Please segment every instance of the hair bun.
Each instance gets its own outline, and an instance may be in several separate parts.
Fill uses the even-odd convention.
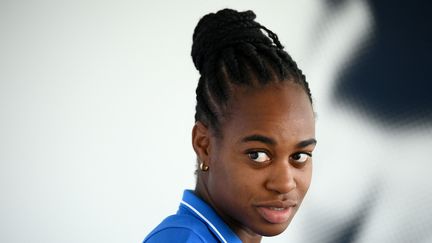
[[[200,73],[208,59],[217,57],[214,56],[220,54],[223,49],[237,44],[246,42],[251,43],[262,43],[268,45],[272,45],[272,42],[260,29],[268,30],[255,21],[256,16],[254,12],[250,10],[241,12],[231,9],[224,9],[214,13],[208,14],[201,18],[194,31],[193,38],[193,42],[191,55],[195,66]]]

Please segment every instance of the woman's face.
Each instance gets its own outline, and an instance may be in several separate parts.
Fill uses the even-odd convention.
[[[308,97],[302,88],[298,85],[290,82],[261,88],[241,88],[236,90],[236,94],[230,102],[230,115],[221,125],[222,136],[217,137],[209,135],[209,141],[204,161],[209,166],[209,170],[200,174],[202,188],[197,187],[197,191],[218,213],[237,234],[259,235],[270,236],[279,234],[285,230],[295,214],[307,191],[311,181],[312,161],[311,154],[316,144],[314,114]]]

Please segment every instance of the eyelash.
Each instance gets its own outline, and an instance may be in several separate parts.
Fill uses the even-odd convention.
[[[248,155],[249,159],[259,164],[264,163],[270,162],[271,161],[271,157],[268,152],[260,150],[254,150],[250,151],[247,151],[246,154]],[[300,152],[296,153],[291,156],[290,155],[290,160],[295,161],[293,162],[300,165],[306,163],[308,159],[312,157],[312,153],[304,152]],[[264,161],[255,161],[260,157],[254,158],[252,157],[256,157],[251,154],[260,154],[258,153],[262,153],[269,158]],[[293,158],[299,155],[302,156],[300,155],[308,156],[301,161],[297,161],[300,159],[295,159]]]
[[[252,151],[247,151],[246,153],[251,160],[259,164],[263,163],[270,162],[271,159],[269,153],[265,151],[259,150],[254,150]],[[260,154],[258,153],[263,153],[268,158],[264,161],[255,161],[259,158],[252,158],[252,154]]]
[[[311,153],[303,152],[298,152],[300,153],[296,153],[291,156],[290,155],[290,159],[294,160],[297,164],[305,164],[303,163],[307,162],[308,159],[312,157],[312,154]],[[296,161],[296,159],[293,159],[295,158],[293,157],[299,155],[303,155],[308,156],[302,161]]]

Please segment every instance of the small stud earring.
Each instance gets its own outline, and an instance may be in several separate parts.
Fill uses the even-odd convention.
[[[203,171],[204,171],[204,172],[209,170],[209,166],[205,165],[204,162],[201,162],[199,166],[200,170]]]

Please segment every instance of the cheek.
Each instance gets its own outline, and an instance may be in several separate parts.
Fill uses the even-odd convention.
[[[235,201],[238,203],[240,198],[247,201],[253,197],[260,189],[263,182],[262,174],[250,167],[242,157],[230,154],[230,156],[218,156],[218,158],[214,158],[213,164],[209,178],[210,187],[222,197],[229,201]]]
[[[312,164],[310,163],[307,167],[298,172],[297,177],[297,186],[299,191],[302,195],[303,198],[310,186],[312,177]]]

